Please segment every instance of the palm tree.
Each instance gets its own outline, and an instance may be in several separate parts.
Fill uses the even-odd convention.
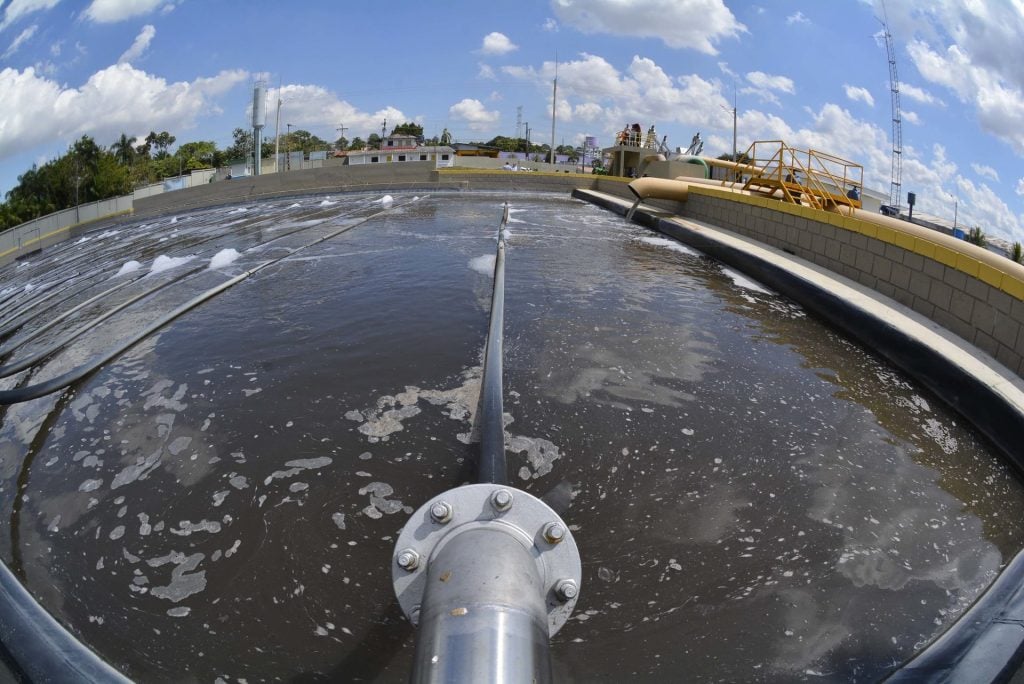
[[[1014,242],[1014,243],[1011,249],[1010,258],[1014,261],[1018,263],[1024,263],[1024,248],[1022,248],[1022,244],[1019,242]]]
[[[134,145],[136,141],[136,137],[128,137],[126,134],[122,133],[119,139],[113,144],[111,149],[115,156],[122,165],[130,165],[134,158],[136,153]]]
[[[980,247],[985,247],[987,244],[987,237],[980,227],[975,227],[970,229],[966,239],[967,241]]]

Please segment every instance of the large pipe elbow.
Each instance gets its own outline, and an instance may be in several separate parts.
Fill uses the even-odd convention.
[[[687,200],[689,188],[689,183],[683,181],[649,177],[644,177],[632,181],[628,187],[638,200],[651,198],[658,199],[667,199],[682,202]]]

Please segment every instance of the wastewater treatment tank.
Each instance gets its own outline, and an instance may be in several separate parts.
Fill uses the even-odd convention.
[[[951,626],[1024,545],[1024,488],[981,437],[933,396],[862,348],[818,323],[795,304],[685,246],[564,195],[453,194],[302,197],[139,220],[91,232],[0,270],[0,391],[29,388],[84,365],[151,326],[156,330],[65,389],[5,407],[0,428],[1,557],[41,605],[104,659],[137,681],[405,681],[412,661],[414,633],[393,596],[390,571],[395,541],[413,510],[440,492],[470,481],[476,450],[472,436],[490,302],[495,233],[505,199],[511,203],[505,271],[505,424],[512,483],[548,502],[569,523],[582,554],[583,578],[577,610],[551,644],[556,681],[873,681],[886,676]],[[183,305],[232,281],[191,309]]]

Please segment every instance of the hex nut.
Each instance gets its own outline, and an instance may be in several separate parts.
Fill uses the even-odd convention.
[[[408,548],[401,551],[396,557],[396,561],[399,566],[405,570],[410,572],[415,570],[419,566],[420,556],[414,549]]]
[[[499,511],[506,511],[511,508],[513,501],[513,495],[508,489],[499,489],[492,494],[491,499],[491,503],[494,508]]]
[[[558,598],[563,602],[569,601],[575,598],[578,594],[578,587],[575,581],[571,579],[561,579],[556,585],[554,590]]]
[[[451,521],[453,513],[452,507],[448,502],[440,501],[433,504],[430,509],[431,518],[437,523],[442,524],[446,524]]]
[[[552,544],[557,544],[564,540],[566,534],[566,530],[563,524],[559,522],[550,522],[544,527],[543,534],[545,539]]]

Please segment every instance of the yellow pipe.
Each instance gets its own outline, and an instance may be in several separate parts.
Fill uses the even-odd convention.
[[[664,199],[679,201],[686,201],[690,184],[686,181],[649,177],[642,177],[629,183],[628,187],[636,197],[638,201],[649,198]]]
[[[840,214],[897,231],[907,235],[919,238],[959,253],[983,263],[1004,273],[1009,274],[1020,280],[1024,280],[1024,266],[976,245],[943,233],[896,218],[852,208],[845,205],[839,205],[836,210]]]

